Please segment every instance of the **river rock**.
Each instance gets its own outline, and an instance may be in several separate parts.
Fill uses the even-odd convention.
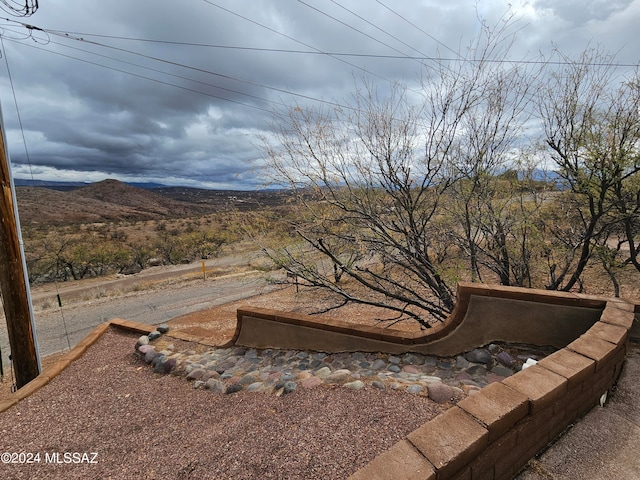
[[[211,378],[205,382],[205,388],[206,388],[212,391],[212,392],[221,394],[225,392],[226,388],[225,384],[221,381],[217,379]]]
[[[478,348],[466,353],[464,356],[467,361],[474,363],[491,364],[493,360],[491,354],[488,350],[482,348]]]
[[[198,380],[202,378],[206,373],[207,373],[205,369],[199,368],[197,369],[191,370],[186,377],[187,380]]]
[[[225,390],[225,394],[232,394],[240,391],[244,388],[241,384],[237,383],[232,383],[228,385],[227,386]]]
[[[316,377],[323,379],[324,379],[331,374],[331,369],[328,367],[323,367],[319,369],[314,373]]]
[[[352,372],[346,369],[339,369],[330,374],[324,379],[326,383],[334,384],[345,383],[350,379]]]
[[[380,370],[386,367],[387,362],[381,359],[376,359],[371,366],[371,369],[374,370]]]
[[[151,332],[148,335],[149,342],[157,339],[161,336],[161,334],[158,330]]]
[[[496,361],[503,365],[507,367],[511,367],[514,365],[514,361],[513,357],[507,352],[503,351],[496,355]]]
[[[143,344],[137,347],[138,352],[142,354],[143,356],[147,353],[151,351],[155,351],[155,348],[152,346],[148,344]]]
[[[301,380],[300,383],[301,386],[306,389],[312,389],[317,387],[324,383],[323,382],[321,378],[314,376],[312,376]]]
[[[435,402],[440,404],[449,402],[452,398],[454,393],[453,388],[443,383],[435,382],[427,385],[427,389],[429,398]]]
[[[423,386],[417,384],[413,384],[408,386],[407,385],[406,391],[409,393],[414,394],[418,394],[422,392],[424,388],[423,387]]]
[[[359,380],[354,380],[356,381],[349,382],[344,384],[343,386],[352,390],[359,390],[364,387],[364,383],[363,382]]]

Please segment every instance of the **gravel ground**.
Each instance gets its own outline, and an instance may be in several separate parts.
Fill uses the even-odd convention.
[[[113,330],[108,332],[79,359],[46,386],[0,415],[0,452],[22,452],[28,455],[16,456],[18,462],[31,458],[36,464],[0,464],[0,479],[148,478],[201,479],[344,479],[419,426],[452,405],[436,405],[426,398],[395,391],[382,391],[369,387],[356,391],[338,387],[323,386],[312,390],[298,390],[285,396],[243,392],[221,396],[204,390],[195,390],[184,378],[156,374],[132,352],[137,336]]]

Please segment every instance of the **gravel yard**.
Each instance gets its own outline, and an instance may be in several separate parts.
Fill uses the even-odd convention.
[[[450,406],[437,404],[424,397],[391,390],[382,391],[368,386],[358,391],[327,385],[308,390],[302,389],[281,397],[262,393],[244,392],[227,395],[194,389],[183,377],[156,374],[135,354],[133,348],[137,336],[111,330],[65,371],[31,396],[0,415],[0,452],[26,453],[15,458],[17,462],[31,458],[31,464],[0,463],[0,478],[15,479],[130,478],[223,479],[344,479],[425,422]]]

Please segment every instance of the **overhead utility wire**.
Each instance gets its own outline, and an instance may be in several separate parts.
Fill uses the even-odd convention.
[[[160,44],[183,46],[191,46],[207,48],[237,50],[261,52],[283,53],[338,57],[354,57],[427,61],[441,62],[446,61],[462,61],[470,63],[503,63],[527,65],[566,65],[571,64],[589,66],[609,66],[615,68],[629,68],[640,67],[640,63],[610,63],[588,62],[576,62],[557,60],[532,60],[486,59],[464,58],[458,53],[422,30],[421,31],[455,54],[455,57],[430,56],[424,53],[345,7],[341,7],[365,22],[406,46],[421,54],[419,55],[397,54],[399,55],[350,52],[322,51],[318,49],[308,50],[256,47],[245,46],[176,41],[102,34],[44,29],[8,18],[0,18],[0,20],[11,21],[32,29],[42,31],[49,34],[67,38],[78,37],[92,37]],[[400,16],[412,25],[409,21]]]
[[[204,2],[251,23],[297,43],[329,56],[352,67],[390,83],[390,80],[371,72],[365,68],[345,60],[337,56],[332,55],[329,53],[305,43],[275,29],[251,19],[238,13],[221,6],[209,0],[203,0]]]
[[[406,56],[407,59],[427,60],[436,60],[436,58],[428,56],[422,52],[411,45],[407,43],[398,37],[390,33],[384,29],[376,25],[365,18],[334,0],[329,0],[333,3],[339,7],[345,10],[369,25],[387,35],[402,44],[414,51],[419,53],[423,57],[418,57],[407,55]]]
[[[18,43],[19,45],[44,51],[56,55],[72,59],[111,70],[119,73],[123,73],[128,75],[160,84],[173,87],[214,98],[263,111],[268,113],[272,113],[270,110],[254,105],[227,98],[182,86],[149,77],[124,70],[94,62],[58,52],[48,50],[44,48],[26,44],[12,39],[5,40]]]
[[[226,91],[245,96],[268,103],[276,104],[282,106],[287,106],[283,103],[270,100],[266,98],[210,83],[198,80],[185,76],[172,73],[158,69],[142,65],[106,55],[75,47],[58,42],[51,41],[48,43],[70,49],[121,63],[154,72],[192,82]],[[83,59],[75,57],[71,57],[82,61]],[[42,48],[42,50],[47,51],[46,49]],[[111,67],[105,66],[106,69]]]
[[[433,36],[410,21],[403,16],[398,13],[394,10],[383,3],[379,0],[376,0],[376,2],[401,19],[436,42],[438,44],[442,46],[449,51],[453,53],[456,57],[460,58],[460,54]]]
[[[368,38],[402,55],[406,58],[409,57],[403,52],[392,46],[357,28],[352,25],[341,20],[330,14],[323,11],[318,8],[311,5],[302,0],[298,0],[298,2],[319,13],[350,29],[355,31]],[[333,3],[344,9],[357,16],[355,13],[343,7],[335,2]],[[383,29],[377,28],[385,33]],[[358,16],[359,19],[363,17]]]
[[[255,82],[208,70],[198,67],[192,66],[153,56],[98,42],[55,32],[37,27],[29,26],[30,27],[62,38],[69,39],[110,49],[126,53],[159,62],[215,76],[222,78],[255,86],[306,99],[342,108],[353,108],[338,103],[313,97],[308,95],[297,93],[292,91]]]

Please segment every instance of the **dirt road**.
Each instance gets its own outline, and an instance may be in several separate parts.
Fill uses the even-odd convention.
[[[37,340],[41,357],[72,347],[82,339],[96,325],[114,318],[122,318],[142,323],[159,324],[178,316],[271,291],[277,287],[269,280],[274,274],[250,269],[248,256],[233,255],[207,262],[206,268],[210,269],[215,264],[216,270],[225,272],[240,271],[216,276],[209,272],[206,280],[200,275],[202,267],[200,263],[173,267],[163,267],[147,270],[136,275],[118,278],[88,280],[84,282],[65,283],[34,288],[32,292]],[[9,371],[9,344],[4,317],[0,321],[0,347],[6,376]],[[63,307],[58,306],[57,296],[59,292]]]

